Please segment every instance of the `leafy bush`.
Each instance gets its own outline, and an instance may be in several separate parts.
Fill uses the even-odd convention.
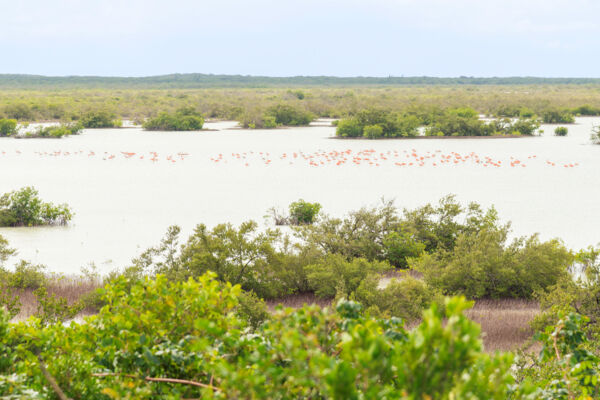
[[[123,123],[117,119],[115,114],[105,110],[98,110],[96,111],[90,111],[84,114],[79,117],[79,122],[83,128],[107,128],[120,127]]]
[[[19,289],[37,289],[44,285],[46,281],[46,276],[44,272],[44,265],[35,265],[25,261],[22,261],[16,265],[13,273],[9,272],[6,281],[8,287]]]
[[[204,124],[204,120],[201,114],[191,108],[183,108],[178,110],[173,114],[162,112],[155,117],[147,120],[142,125],[145,130],[154,131],[188,131],[201,130]]]
[[[402,318],[408,321],[414,321],[420,318],[423,310],[428,308],[434,303],[443,305],[443,297],[437,292],[421,281],[406,275],[399,280],[395,279],[391,280],[384,288],[380,288],[381,276],[373,274],[363,280],[353,294],[352,298],[362,304],[366,309],[369,314],[376,316],[397,317]]]
[[[459,236],[453,251],[442,251],[432,254],[426,254],[409,263],[411,267],[423,273],[425,281],[434,288],[441,290],[445,294],[461,294],[474,299],[487,297],[494,298],[532,298],[537,291],[548,289],[568,274],[567,270],[573,260],[572,254],[558,241],[540,242],[536,235],[523,239],[517,239],[510,245],[506,245],[507,229],[485,229],[473,234],[463,234]]]
[[[576,115],[589,116],[596,116],[600,115],[600,107],[595,107],[588,105],[582,105],[571,110],[572,113]]]
[[[17,124],[17,120],[15,119],[10,119],[0,118],[0,137],[12,136],[18,133]]]
[[[67,136],[79,134],[82,130],[82,126],[78,123],[72,123],[70,124],[65,124],[42,127],[43,126],[38,127],[35,131],[31,132],[27,132],[23,137],[34,138],[60,138],[64,136]]]
[[[55,205],[51,203],[45,203],[39,197],[38,191],[32,187],[26,187],[19,190],[4,194],[0,198],[0,226],[25,226],[48,225],[66,225],[72,218],[73,214],[69,206],[65,204]]]
[[[468,320],[462,312],[472,304],[460,298],[447,299],[443,312],[434,305],[423,314],[423,321],[411,331],[406,330],[399,319],[373,319],[363,315],[359,303],[340,301],[335,310],[307,307],[297,310],[280,310],[251,333],[245,330],[247,325],[235,314],[241,288],[219,283],[208,274],[185,282],[171,282],[160,276],[153,280],[146,279],[131,285],[122,278],[106,288],[104,298],[107,304],[97,316],[88,319],[86,323],[66,325],[59,323],[43,326],[35,319],[27,323],[9,324],[4,311],[0,312],[0,396],[17,393],[44,393],[48,398],[60,391],[64,398],[83,398],[91,400],[110,398],[364,398],[504,399],[510,397],[519,399],[532,390],[517,385],[510,372],[512,357],[508,354],[489,355],[483,352],[478,325]]]
[[[352,118],[344,119],[338,121],[336,131],[336,135],[340,137],[361,137],[363,134],[363,128],[360,123],[356,119]]]
[[[555,110],[547,110],[542,113],[542,119],[544,123],[549,123],[553,124],[560,123],[570,124],[575,122],[574,118],[570,111],[566,110],[559,110],[553,109]]]
[[[392,232],[386,236],[383,241],[385,259],[392,265],[398,268],[408,268],[408,258],[419,257],[424,251],[426,246],[424,243],[416,241],[411,235],[405,232]]]
[[[568,128],[564,127],[557,127],[554,131],[555,136],[567,136],[568,132]]]
[[[387,137],[410,137],[418,135],[418,128],[421,123],[420,119],[413,115],[407,115],[395,113],[385,110],[370,108],[359,112],[348,118],[340,120],[337,125],[336,135],[340,137],[364,137],[372,139]]]
[[[302,224],[311,224],[315,221],[322,206],[318,203],[310,203],[301,199],[297,201],[290,204],[289,209],[290,216],[293,224],[297,225]]]
[[[278,104],[267,109],[265,115],[273,117],[276,125],[293,126],[297,126],[308,125],[315,117],[309,112],[303,109],[286,104]]]
[[[306,267],[308,282],[315,295],[322,298],[345,297],[349,297],[359,286],[364,279],[369,275],[373,273],[381,273],[391,269],[390,265],[384,262],[371,261],[361,258],[356,258],[349,261],[340,255],[333,254],[327,256],[320,262]]]
[[[374,139],[381,138],[383,135],[383,130],[382,126],[378,125],[369,125],[364,127],[363,131],[363,135],[365,138]]]

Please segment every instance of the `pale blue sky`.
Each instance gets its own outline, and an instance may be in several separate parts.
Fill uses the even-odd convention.
[[[0,73],[23,73],[53,75],[94,75],[139,76],[189,72],[283,76],[295,75],[378,76],[422,75],[439,76],[545,76],[600,77],[600,0],[257,0],[0,0]]]

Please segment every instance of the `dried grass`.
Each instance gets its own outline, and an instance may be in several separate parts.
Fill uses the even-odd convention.
[[[84,278],[64,278],[50,279],[45,283],[49,294],[66,299],[69,305],[73,305],[80,300],[86,295],[101,287],[101,282]],[[34,293],[34,289],[14,289],[13,294],[19,297],[19,301],[21,305],[20,312],[14,318],[15,321],[25,320],[30,316],[35,314],[38,306],[38,302]],[[86,308],[77,316],[81,316],[94,314],[97,310]]]
[[[498,350],[503,351],[515,350],[523,345],[533,336],[534,332],[529,325],[535,316],[539,314],[540,310],[537,302],[532,300],[510,299],[506,299],[494,300],[486,299],[477,301],[472,309],[467,311],[466,315],[474,321],[481,325],[485,350],[490,352]]]

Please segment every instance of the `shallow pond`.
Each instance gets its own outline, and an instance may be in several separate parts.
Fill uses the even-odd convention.
[[[540,232],[542,238],[561,237],[571,248],[579,248],[600,242],[600,173],[600,146],[592,146],[589,139],[592,127],[600,124],[600,118],[579,118],[566,137],[553,137],[554,126],[542,126],[546,133],[541,137],[504,139],[331,140],[335,130],[326,123],[301,128],[252,131],[233,129],[235,122],[207,123],[205,127],[216,131],[190,132],[145,132],[137,128],[86,130],[81,135],[59,139],[0,139],[0,166],[4,172],[0,184],[0,194],[33,184],[46,201],[69,203],[77,214],[69,227],[4,228],[0,231],[19,252],[18,257],[45,264],[53,271],[72,273],[93,261],[103,272],[122,267],[146,248],[159,242],[169,225],[177,224],[183,227],[185,237],[201,222],[211,226],[221,222],[239,223],[250,218],[262,222],[267,209],[273,206],[282,209],[299,198],[320,202],[327,213],[338,216],[365,205],[376,205],[382,197],[395,200],[397,206],[411,208],[435,201],[453,192],[461,202],[476,201],[486,206],[495,205],[502,219],[512,221],[514,233],[519,235]]]

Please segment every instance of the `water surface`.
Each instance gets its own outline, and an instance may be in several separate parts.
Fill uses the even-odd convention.
[[[250,218],[262,222],[267,209],[273,206],[283,209],[299,198],[320,202],[326,212],[338,216],[365,205],[376,205],[380,198],[394,199],[399,207],[417,207],[454,192],[461,202],[476,201],[486,206],[495,205],[502,219],[512,221],[515,234],[540,233],[543,239],[560,237],[573,249],[600,242],[597,226],[600,218],[600,147],[590,144],[589,137],[593,125],[600,125],[600,118],[579,118],[576,125],[569,125],[569,137],[553,137],[554,126],[542,126],[546,133],[541,137],[510,139],[408,140],[333,140],[334,128],[322,123],[312,127],[251,131],[235,129],[232,122],[207,123],[206,127],[217,131],[191,132],[145,132],[138,128],[87,130],[80,135],[61,139],[0,139],[0,166],[4,172],[0,184],[0,194],[33,184],[45,200],[69,203],[77,214],[69,227],[4,228],[0,231],[19,252],[19,257],[47,265],[50,270],[72,274],[93,261],[103,272],[122,267],[147,247],[159,242],[169,225],[181,225],[186,236],[201,222],[211,226],[223,222],[239,223]]]

